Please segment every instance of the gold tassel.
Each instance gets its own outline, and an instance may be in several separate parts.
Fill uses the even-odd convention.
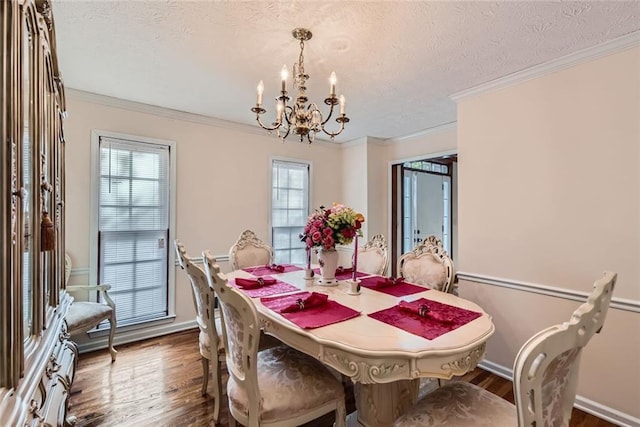
[[[43,212],[43,216],[41,222],[41,251],[51,251],[55,249],[55,228],[53,223],[47,212]]]

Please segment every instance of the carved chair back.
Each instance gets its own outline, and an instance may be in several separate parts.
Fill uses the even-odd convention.
[[[595,282],[593,291],[586,302],[576,309],[568,322],[553,326],[541,331],[529,339],[523,346],[516,357],[514,368],[514,389],[518,415],[518,425],[522,426],[541,425],[559,425],[568,426],[576,395],[581,352],[595,333],[599,333],[604,323],[617,277],[616,273],[606,272],[603,278]]]
[[[375,234],[372,238],[361,247],[358,248],[357,261],[357,269],[362,272],[367,273],[381,275],[385,275],[388,268],[388,247],[385,237],[381,234]]]
[[[398,275],[410,282],[425,285],[433,289],[439,290],[443,292],[449,292],[453,291],[452,286],[454,275],[454,266],[452,260],[444,249],[441,240],[432,235],[427,237],[417,246],[411,251],[404,254],[399,258],[397,267]]]
[[[231,246],[229,253],[229,259],[232,269],[236,270],[252,266],[271,264],[274,258],[274,252],[272,247],[263,241],[251,230],[244,230],[241,234],[237,241]]]

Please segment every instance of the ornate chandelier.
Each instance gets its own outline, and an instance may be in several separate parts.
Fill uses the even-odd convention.
[[[298,91],[293,105],[288,104],[290,98],[287,91],[288,68],[284,65],[281,72],[281,87],[280,96],[276,97],[276,118],[270,127],[261,122],[260,115],[266,112],[262,105],[262,97],[264,89],[263,80],[259,82],[257,89],[257,102],[255,107],[251,108],[252,112],[256,113],[256,119],[259,125],[270,133],[275,130],[279,138],[284,142],[291,132],[299,136],[301,143],[306,135],[309,144],[313,142],[317,133],[321,131],[328,135],[332,140],[343,131],[345,123],[349,123],[349,119],[345,114],[345,99],[343,95],[338,98],[335,93],[336,75],[332,72],[330,78],[330,95],[323,102],[330,107],[329,112],[325,119],[315,102],[307,105],[308,99],[306,95],[306,82],[309,76],[304,69],[304,42],[312,38],[312,34],[307,28],[295,28],[292,33],[293,37],[300,41],[300,51],[298,62],[293,65],[294,88]],[[328,131],[325,126],[332,116],[334,111],[334,107],[340,103],[340,113],[335,120],[339,125],[339,129],[335,132]]]

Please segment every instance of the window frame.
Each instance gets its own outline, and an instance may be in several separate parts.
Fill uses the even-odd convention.
[[[176,142],[171,140],[165,140],[101,130],[91,130],[91,163],[90,167],[91,183],[91,210],[89,264],[89,283],[93,285],[98,284],[98,262],[99,254],[98,250],[99,222],[99,188],[100,166],[100,138],[114,138],[155,145],[160,145],[169,148],[169,173],[168,177],[169,199],[169,227],[167,244],[168,248],[167,271],[167,315],[162,317],[117,327],[117,329],[123,331],[139,329],[174,321],[176,314],[175,307],[176,293],[175,270],[174,266],[176,262],[175,253],[171,248],[175,239],[176,217],[176,192],[177,188],[176,171]],[[90,296],[92,302],[97,300],[97,292]]]
[[[268,224],[268,235],[271,246],[274,247],[274,256],[275,254],[275,249],[273,237],[273,202],[272,204],[273,196],[272,192],[273,190],[273,169],[274,161],[294,163],[307,165],[308,169],[308,184],[307,207],[307,214],[310,215],[312,210],[311,208],[312,204],[313,190],[313,161],[309,160],[279,156],[271,156],[269,160],[268,200],[268,216],[267,220]]]

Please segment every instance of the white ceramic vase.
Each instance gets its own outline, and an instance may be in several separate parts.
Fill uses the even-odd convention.
[[[339,254],[335,248],[327,250],[323,248],[318,250],[318,262],[320,266],[321,279],[317,283],[325,286],[333,286],[337,285],[337,281],[335,278],[335,274],[338,264]]]

